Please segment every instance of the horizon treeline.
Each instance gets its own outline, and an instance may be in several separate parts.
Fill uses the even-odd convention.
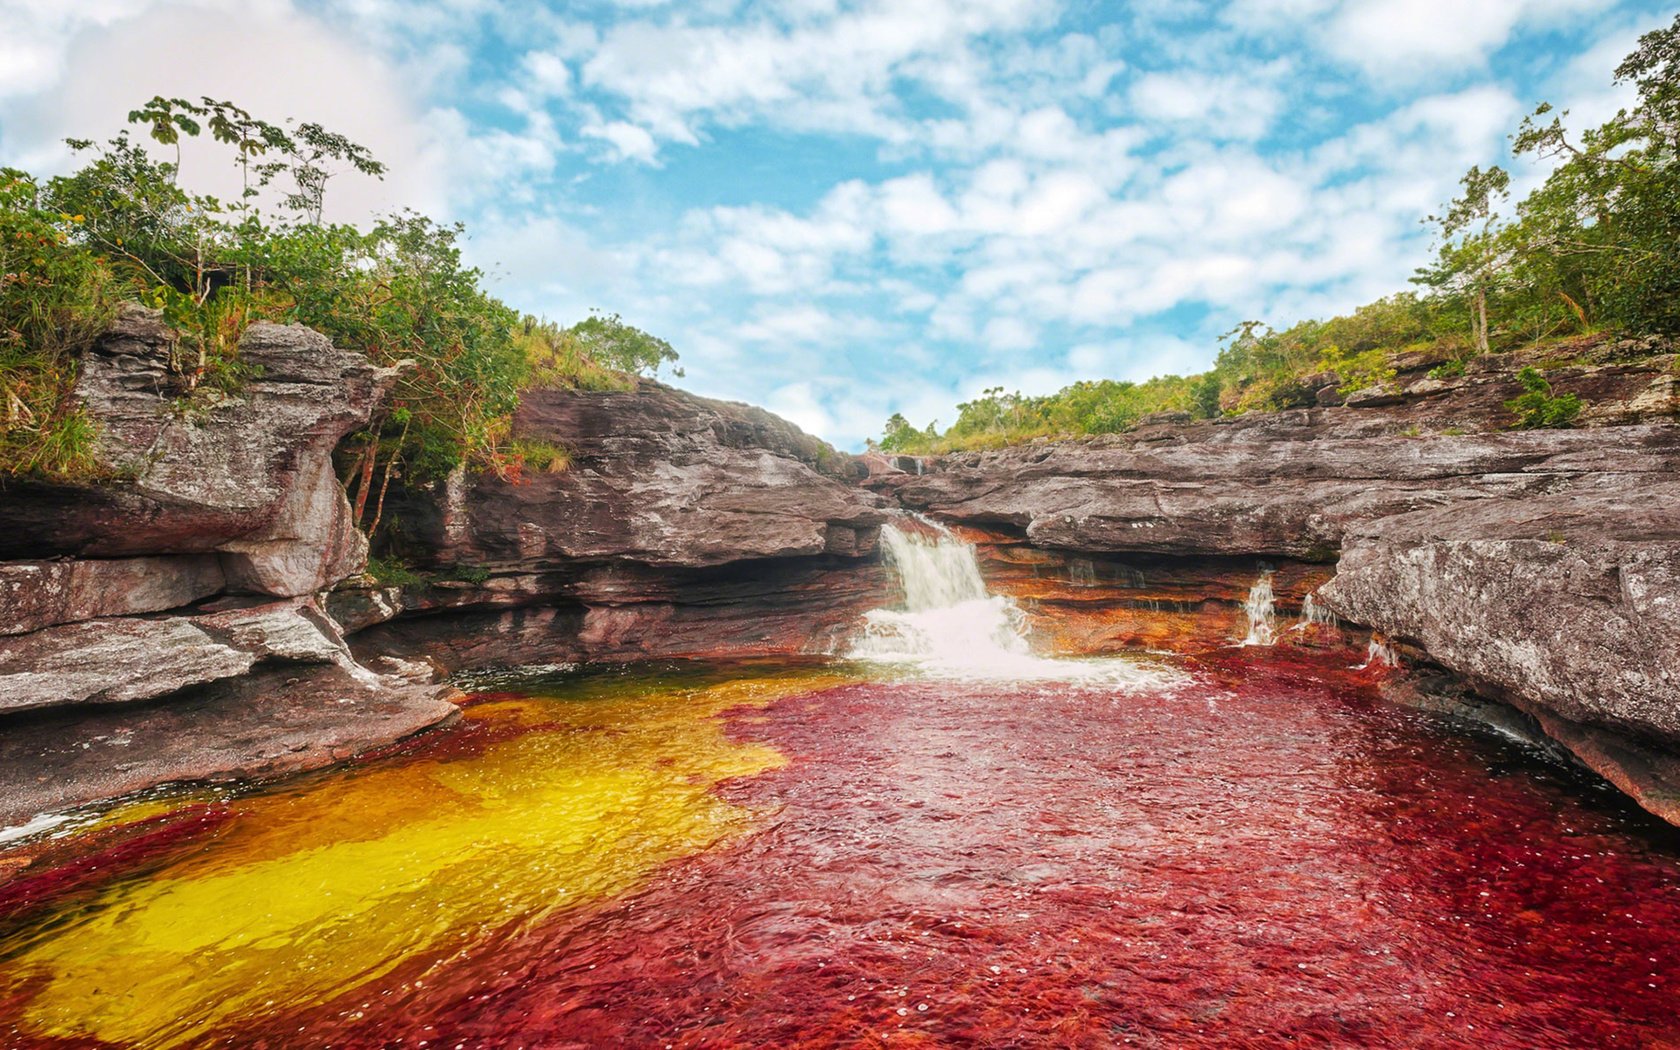
[[[942,433],[935,422],[920,428],[894,413],[875,447],[892,452],[928,453],[1007,444],[1031,439],[1122,432],[1155,411],[1183,411],[1198,419],[1315,404],[1316,391],[1332,379],[1348,392],[1390,380],[1394,354],[1425,349],[1445,358],[1449,374],[1472,357],[1598,332],[1680,334],[1680,21],[1645,34],[1614,72],[1616,82],[1634,87],[1638,100],[1602,125],[1572,138],[1550,104],[1541,104],[1512,135],[1513,153],[1555,164],[1545,183],[1511,207],[1509,174],[1501,168],[1473,168],[1461,179],[1461,195],[1424,220],[1435,231],[1435,256],[1413,279],[1419,290],[1399,292],[1336,318],[1302,321],[1280,331],[1258,321],[1245,321],[1223,337],[1213,367],[1205,373],[1130,381],[1081,381],[1048,396],[1025,396],[994,387],[959,407],[958,419]],[[1569,425],[1571,413],[1530,413],[1518,410],[1519,425]]]

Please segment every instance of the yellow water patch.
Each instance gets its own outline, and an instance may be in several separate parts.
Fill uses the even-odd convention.
[[[473,754],[377,763],[233,801],[236,819],[210,846],[143,879],[114,886],[75,916],[56,915],[25,943],[0,944],[0,1000],[31,987],[20,1021],[23,1032],[42,1037],[93,1038],[118,1044],[177,1045],[236,1027],[239,1020],[319,1004],[408,962],[442,962],[494,932],[538,923],[561,908],[625,892],[669,860],[701,851],[750,827],[758,815],[711,792],[718,781],[776,768],[786,761],[770,747],[731,741],[714,715],[727,708],[825,688],[845,679],[796,672],[703,686],[608,681],[575,687],[563,698],[497,701],[469,709],[466,720],[497,731],[521,730]]]

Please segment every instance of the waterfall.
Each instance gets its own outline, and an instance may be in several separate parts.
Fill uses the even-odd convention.
[[[1314,594],[1308,593],[1303,600],[1300,620],[1291,627],[1291,631],[1301,631],[1315,626],[1326,627],[1336,627],[1338,623],[1336,616],[1316,599]]]
[[[1271,646],[1278,640],[1275,612],[1275,597],[1272,584],[1273,575],[1272,571],[1265,571],[1252,586],[1243,607],[1248,622],[1247,631],[1240,645],[1247,646]]]
[[[863,634],[851,654],[864,659],[914,662],[958,666],[976,662],[995,663],[1000,658],[1030,656],[1022,612],[1010,599],[989,593],[981,575],[975,549],[932,521],[917,518],[915,527],[883,526],[880,542],[888,564],[895,569],[904,591],[904,608],[871,610],[866,616]]]
[[[975,548],[932,520],[916,517],[882,526],[881,545],[886,560],[899,577],[904,597],[902,607],[873,610],[866,614],[862,630],[848,654],[851,658],[900,666],[922,673],[951,678],[1029,681],[1100,681],[1105,684],[1162,686],[1177,680],[1177,674],[1119,658],[1053,659],[1034,654],[1022,610],[1006,596],[991,594],[983,580]]]
[[[1400,659],[1397,653],[1380,634],[1374,632],[1368,644],[1366,662],[1353,669],[1366,670],[1379,665],[1397,669],[1401,667]]]

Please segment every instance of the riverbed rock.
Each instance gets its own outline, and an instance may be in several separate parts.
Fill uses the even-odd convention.
[[[7,719],[0,734],[0,827],[23,824],[35,816],[173,783],[241,783],[290,775],[334,764],[459,718],[455,691],[394,676],[375,677],[329,663],[306,668],[276,667],[237,677],[160,702],[54,712]]]
[[[1652,782],[1649,770],[1680,770],[1680,646],[1680,504],[1680,479],[1580,478],[1563,491],[1520,501],[1497,501],[1385,518],[1353,529],[1336,575],[1318,594],[1338,614],[1415,648],[1481,692],[1526,711],[1588,764],[1670,819],[1680,818],[1680,795]]]

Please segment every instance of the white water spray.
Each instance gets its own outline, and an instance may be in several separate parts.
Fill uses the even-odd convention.
[[[1381,636],[1374,633],[1368,644],[1366,662],[1354,668],[1356,670],[1365,670],[1378,666],[1385,666],[1398,669],[1402,666],[1398,653]]]
[[[1264,572],[1251,588],[1243,607],[1248,623],[1247,631],[1241,643],[1242,646],[1270,646],[1276,643],[1278,636],[1275,612],[1275,596],[1272,584],[1273,572]]]
[[[890,523],[882,528],[881,543],[887,562],[897,572],[904,591],[904,607],[869,611],[861,634],[848,655],[855,659],[899,665],[939,677],[997,680],[1092,681],[1121,685],[1163,685],[1177,678],[1172,673],[1121,659],[1051,659],[1033,654],[1023,612],[1010,598],[989,593],[982,577],[975,548],[935,522],[919,517],[902,527]]]
[[[1310,593],[1304,596],[1300,620],[1289,629],[1293,631],[1300,631],[1315,627],[1339,627],[1338,619],[1332,611],[1317,600],[1314,594]]]

